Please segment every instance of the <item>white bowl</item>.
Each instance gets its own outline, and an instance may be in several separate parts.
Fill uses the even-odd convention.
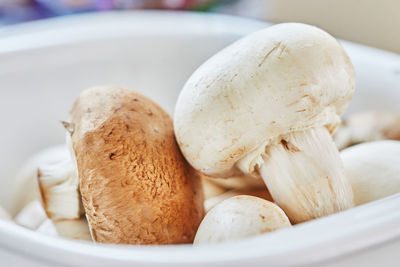
[[[0,203],[15,213],[16,207],[11,200],[19,182],[14,178],[24,160],[42,148],[64,142],[63,130],[58,121],[66,118],[71,104],[80,91],[89,86],[101,84],[114,84],[129,87],[151,97],[171,113],[179,90],[192,71],[212,54],[245,34],[267,26],[267,23],[226,16],[188,13],[149,12],[128,12],[75,16],[3,28],[0,32],[0,112],[1,132],[0,145],[3,152],[0,156],[1,167],[0,172]],[[158,266],[245,265],[280,266],[309,264],[313,263],[322,266],[354,265],[371,266],[378,263],[384,266],[397,266],[400,246],[400,194],[337,214],[299,225],[289,230],[284,230],[238,242],[194,248],[190,245],[170,246],[123,246],[94,244],[87,242],[78,242],[44,236],[0,220],[0,259],[2,266],[60,266],[130,266],[135,265]],[[348,112],[382,107],[400,112],[400,56],[379,50],[347,42],[342,42],[355,66],[357,73],[357,92]]]

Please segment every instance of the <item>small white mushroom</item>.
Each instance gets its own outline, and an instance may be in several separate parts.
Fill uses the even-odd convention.
[[[51,234],[55,232],[61,237],[83,240],[91,240],[89,228],[86,218],[82,218],[84,211],[79,190],[79,180],[75,160],[71,159],[75,156],[70,153],[63,153],[64,157],[59,156],[59,161],[40,166],[38,170],[38,183],[40,190],[43,205],[47,215],[52,220],[51,222],[45,221],[40,228],[39,232]],[[67,146],[70,150],[70,135],[67,133]]]
[[[59,162],[55,162],[47,165],[40,166],[38,172],[38,181],[44,208],[49,218],[56,220],[59,219],[74,219],[79,218],[85,213],[81,202],[81,198],[79,192],[79,181],[76,169],[74,167],[72,160],[69,158],[65,158]]]
[[[21,167],[16,177],[18,184],[15,191],[11,194],[12,196],[10,210],[10,214],[15,214],[23,208],[29,203],[35,200],[39,200],[41,199],[37,176],[39,167],[42,166],[52,165],[64,160],[69,157],[69,153],[66,145],[58,145],[44,149],[33,156],[24,163]]]
[[[387,139],[400,140],[400,115],[396,113],[385,111],[379,111],[371,110],[355,113],[350,115],[344,119],[343,123],[335,134],[334,137],[335,142],[340,150],[353,145],[361,143],[382,140]]]
[[[289,220],[283,211],[275,204],[266,200],[251,196],[241,195],[227,199],[220,203],[207,213],[200,225],[195,237],[194,244],[216,243],[221,242],[238,240],[277,230],[291,226]]]
[[[339,153],[331,135],[340,122],[340,116],[346,109],[354,93],[355,81],[355,72],[349,58],[343,48],[332,36],[318,28],[298,23],[285,23],[276,25],[249,35],[227,47],[212,57],[196,70],[188,80],[180,94],[176,105],[174,123],[176,138],[185,157],[194,167],[207,175],[215,177],[255,176],[263,178],[274,200],[286,213],[292,222],[302,222],[344,210],[353,206],[353,199],[351,187],[344,175],[343,168]]]
[[[344,163],[345,173],[353,188],[355,205],[359,205],[383,198],[400,192],[400,141],[384,140],[386,141],[378,141],[356,145],[348,148],[342,151],[341,155]]]
[[[20,205],[30,199],[34,199],[24,207],[22,209],[15,218],[15,222],[20,225],[35,231],[46,234],[68,238],[86,240],[90,240],[89,228],[86,219],[82,218],[84,213],[79,192],[79,181],[74,161],[72,161],[70,153],[65,145],[58,146],[46,149],[34,156],[25,166],[21,173],[22,179],[19,195],[25,196],[25,192],[29,197],[19,199]],[[29,186],[29,191],[27,190],[26,186]]]

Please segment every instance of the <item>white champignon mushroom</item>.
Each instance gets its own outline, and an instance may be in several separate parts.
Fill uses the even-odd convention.
[[[196,70],[189,79],[181,92],[176,105],[174,123],[177,140],[186,159],[197,169],[210,176],[217,177],[228,177],[238,175],[262,176],[274,200],[286,213],[292,222],[301,222],[347,209],[353,206],[353,197],[351,188],[344,175],[343,168],[339,153],[330,135],[340,123],[340,116],[346,109],[353,95],[355,84],[355,73],[349,58],[338,42],[330,35],[318,28],[298,23],[286,23],[273,26],[250,35],[238,41],[216,54]]]
[[[67,146],[63,145],[48,148],[35,155],[23,168],[20,174],[21,182],[18,195],[30,195],[27,197],[15,200],[20,203],[17,206],[29,199],[34,199],[24,206],[14,219],[17,224],[44,234],[82,240],[91,240],[88,225],[86,219],[82,217],[84,212],[79,191],[79,181],[75,162],[71,159],[71,155]],[[68,138],[70,134],[67,134],[67,145],[70,145]]]
[[[41,198],[37,180],[38,168],[41,166],[52,165],[64,160],[66,158],[68,158],[69,153],[66,145],[58,145],[51,147],[47,148],[39,152],[29,159],[22,165],[18,173],[15,178],[18,182],[15,190],[12,194],[10,209],[10,213],[14,214],[18,212],[29,203],[35,200],[40,200]]]
[[[356,145],[342,151],[341,155],[344,163],[345,173],[353,188],[354,194],[354,201],[356,205],[360,205],[366,203],[386,197],[400,192],[400,141],[384,140],[386,141],[378,141]]]
[[[387,111],[382,111],[371,110],[355,113],[350,115],[344,119],[343,123],[335,134],[334,136],[334,140],[340,150],[353,145],[361,143],[382,140],[389,139],[396,140],[400,140],[400,115],[396,113]]]
[[[71,159],[66,157],[58,162],[54,162],[46,165],[40,166],[38,170],[38,181],[41,195],[44,207],[49,218],[54,219],[74,219],[79,218],[85,213],[81,202],[81,198],[79,192],[79,181],[76,169]]]
[[[90,230],[86,219],[82,218],[84,211],[79,190],[79,179],[76,164],[75,156],[72,152],[70,134],[67,132],[67,148],[62,154],[57,157],[59,160],[39,166],[37,179],[40,190],[43,205],[47,215],[52,220],[50,224],[47,219],[37,231],[44,233],[51,234],[55,232],[60,236],[66,238],[84,240],[91,240]],[[67,129],[68,127],[64,124]]]
[[[199,227],[195,237],[194,244],[216,243],[221,242],[238,240],[277,230],[291,226],[289,220],[283,211],[275,204],[266,200],[252,196],[240,195],[225,200],[217,205],[210,211],[205,216]]]

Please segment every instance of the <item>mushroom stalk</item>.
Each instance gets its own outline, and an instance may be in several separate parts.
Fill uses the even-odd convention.
[[[303,131],[293,132],[283,137],[279,143],[273,145],[267,146],[265,152],[261,155],[263,162],[259,167],[259,171],[269,190],[274,200],[285,212],[293,223],[298,223],[327,215],[343,210],[347,209],[353,206],[353,193],[351,187],[344,174],[344,170],[340,155],[335,145],[329,132],[325,127],[320,128],[313,128]]]

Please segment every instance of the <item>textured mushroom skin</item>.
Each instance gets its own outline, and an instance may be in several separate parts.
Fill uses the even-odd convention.
[[[183,158],[175,141],[172,121],[169,115],[155,103],[140,94],[124,89],[112,87],[94,87],[83,92],[76,101],[71,112],[71,117],[74,128],[71,136],[77,162],[82,199],[90,227],[93,239],[98,242],[129,244],[171,244],[192,242],[197,229],[204,215],[203,202],[203,194],[199,176]]]

